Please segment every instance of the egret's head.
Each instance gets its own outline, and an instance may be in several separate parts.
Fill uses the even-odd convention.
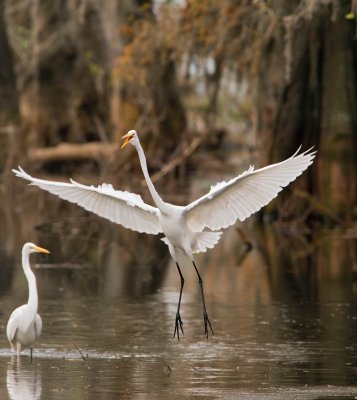
[[[130,143],[135,146],[135,145],[139,143],[139,141],[137,133],[135,130],[131,130],[121,138],[125,140],[121,147],[122,150],[128,143]]]
[[[40,247],[32,243],[26,243],[23,247],[23,252],[27,252],[29,254],[37,252],[42,253],[49,254],[50,252],[46,249]]]

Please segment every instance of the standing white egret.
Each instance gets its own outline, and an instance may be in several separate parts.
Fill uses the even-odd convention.
[[[12,350],[17,352],[17,355],[19,355],[23,346],[30,346],[31,354],[31,360],[32,358],[32,344],[39,339],[42,329],[42,321],[40,316],[37,312],[38,308],[38,296],[35,276],[31,269],[29,260],[30,254],[36,252],[49,254],[49,251],[32,243],[25,243],[22,249],[22,262],[23,270],[27,279],[29,291],[28,303],[17,308],[12,312],[7,325],[7,337],[11,345]]]
[[[309,150],[298,155],[299,150],[291,157],[282,162],[274,164],[255,170],[252,166],[240,175],[226,182],[221,182],[212,187],[208,194],[186,206],[178,206],[164,202],[158,194],[149,176],[145,156],[136,131],[132,130],[122,137],[125,141],[121,148],[130,143],[134,146],[138,154],[141,166],[147,185],[156,207],[151,206],[145,203],[140,196],[132,193],[114,190],[112,185],[104,184],[97,187],[83,185],[71,180],[70,183],[55,182],[35,178],[26,173],[21,167],[13,171],[17,176],[29,181],[33,185],[37,186],[66,200],[77,204],[92,212],[132,230],[152,234],[165,233],[162,239],[168,247],[170,254],[175,262],[181,279],[181,285],[175,321],[174,334],[179,340],[180,330],[183,334],[183,325],[180,314],[180,309],[184,280],[178,261],[177,253],[182,252],[191,260],[197,274],[202,298],[205,335],[208,339],[208,327],[213,332],[207,313],[205,304],[202,279],[199,273],[193,257],[194,253],[204,252],[209,248],[213,248],[219,240],[222,232],[216,230],[227,228],[238,220],[242,221],[269,203],[286,186],[300,175],[313,161],[316,152]]]

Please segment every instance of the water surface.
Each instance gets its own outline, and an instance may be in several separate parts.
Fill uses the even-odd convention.
[[[11,219],[4,214],[7,228],[1,233],[0,304],[0,399],[11,399],[164,399],[198,398],[207,399],[317,399],[336,398],[353,399],[357,397],[357,306],[355,272],[356,264],[356,240],[345,238],[342,230],[312,232],[307,236],[281,230],[271,224],[263,230],[252,229],[252,222],[239,226],[254,247],[247,253],[240,231],[233,228],[227,231],[223,239],[213,251],[199,256],[197,260],[204,281],[207,306],[215,335],[206,340],[204,336],[201,301],[196,275],[189,263],[182,262],[185,284],[181,313],[185,334],[179,342],[173,338],[174,320],[178,300],[179,278],[175,267],[169,260],[165,246],[156,238],[129,232],[73,208],[69,217],[62,203],[39,197],[39,210],[31,213],[31,205],[20,204]],[[37,278],[40,300],[39,310],[44,323],[40,344],[35,349],[32,364],[26,350],[20,358],[12,356],[5,335],[7,319],[13,309],[27,300],[27,289],[20,263],[20,247],[28,239],[52,250],[50,256],[33,256],[32,261]],[[21,216],[28,214],[25,227]]]

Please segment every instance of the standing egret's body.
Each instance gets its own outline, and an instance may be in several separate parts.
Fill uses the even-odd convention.
[[[203,311],[205,334],[208,338],[208,328],[212,330],[205,305],[202,280],[193,257],[194,253],[204,252],[209,248],[213,248],[219,240],[223,229],[235,223],[237,219],[242,221],[270,202],[286,186],[300,175],[313,161],[316,152],[309,150],[300,154],[296,153],[285,161],[256,170],[252,167],[240,175],[226,182],[221,182],[212,187],[209,193],[188,205],[184,207],[174,205],[164,202],[158,194],[149,176],[145,156],[136,131],[132,130],[122,137],[125,141],[122,148],[129,143],[134,146],[138,154],[141,166],[147,185],[156,207],[151,206],[145,203],[140,196],[132,193],[114,190],[111,185],[103,184],[97,187],[83,185],[71,180],[70,183],[55,182],[35,178],[26,173],[23,169],[13,170],[16,175],[49,192],[53,193],[61,198],[77,204],[92,212],[132,230],[153,234],[162,233],[166,236],[162,239],[168,247],[170,253],[176,264],[181,280],[181,285],[178,305],[175,322],[174,336],[179,337],[179,331],[183,332],[182,321],[180,315],[180,307],[184,281],[178,262],[177,252],[182,252],[191,260],[198,276],[203,305]]]
[[[7,337],[11,345],[12,350],[17,352],[18,356],[20,354],[22,347],[31,346],[31,359],[32,357],[32,344],[38,340],[42,330],[42,321],[40,316],[37,312],[38,308],[38,298],[36,280],[35,276],[31,269],[29,261],[29,257],[31,253],[39,252],[49,254],[48,250],[39,247],[32,243],[26,243],[22,249],[22,264],[24,272],[28,282],[29,294],[28,303],[17,308],[12,312],[7,325]]]

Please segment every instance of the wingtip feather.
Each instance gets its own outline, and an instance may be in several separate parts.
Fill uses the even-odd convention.
[[[32,179],[32,177],[26,172],[24,170],[21,166],[17,166],[18,169],[12,169],[12,172],[18,177],[29,180],[30,179]]]

